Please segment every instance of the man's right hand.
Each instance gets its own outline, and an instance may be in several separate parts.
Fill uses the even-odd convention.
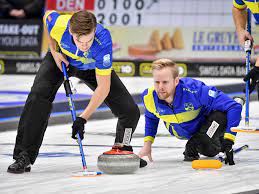
[[[249,32],[245,30],[242,30],[238,32],[238,34],[240,45],[244,47],[245,43],[246,40],[250,40],[251,42],[251,48],[252,46],[254,41],[253,38]]]
[[[152,142],[148,141],[149,142],[145,142],[143,147],[138,154],[139,157],[141,158],[145,156],[147,156],[150,162],[153,162],[152,156],[151,154],[152,150],[151,148]]]
[[[69,63],[66,58],[62,53],[54,51],[53,53],[52,51],[52,55],[56,63],[56,64],[60,70],[60,71],[64,72],[62,70],[62,60],[66,65],[67,67],[69,64]]]
[[[250,81],[249,89],[249,93],[253,92],[253,91],[258,83],[259,83],[259,67],[255,66],[256,67],[253,67],[249,73],[245,76],[243,80],[246,82],[246,81]],[[250,80],[251,78],[251,82]]]

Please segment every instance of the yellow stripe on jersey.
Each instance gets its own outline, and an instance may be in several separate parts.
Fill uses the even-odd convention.
[[[63,49],[60,44],[60,42],[58,43],[60,48],[62,52],[63,53],[67,56],[68,56],[75,60],[80,61],[82,57],[80,57],[76,55],[75,55],[67,50]]]
[[[152,87],[148,89],[148,93],[145,97],[144,95],[144,102],[145,106],[149,112],[153,113],[156,117],[161,119],[166,122],[175,123],[180,124],[181,123],[190,121],[196,118],[200,112],[201,110],[201,108],[200,108],[196,110],[189,111],[176,114],[164,115],[159,115],[159,114],[156,110],[155,102],[154,101],[153,94],[154,88]]]
[[[224,135],[224,139],[228,139],[234,142],[236,137],[235,135],[229,133],[225,133]]]
[[[151,141],[153,144],[154,140],[154,137],[150,136],[146,136],[144,139],[144,142]]]
[[[176,138],[181,139],[182,139],[182,136],[181,138],[175,130],[173,126],[171,126],[172,130],[173,133]]]
[[[237,4],[236,1],[237,0],[233,0],[233,6],[239,9],[245,9],[246,8],[246,4],[242,5]]]
[[[172,130],[172,132],[176,138],[177,137],[178,139],[182,139],[175,130],[173,126],[171,126],[169,122],[166,122],[166,127],[169,131],[170,133],[170,126]]]
[[[51,37],[56,40],[62,52],[66,55],[76,60],[80,60],[80,57],[72,53],[67,50],[63,49],[61,45],[61,40],[65,31],[67,28],[67,24],[70,19],[73,16],[71,15],[61,15],[57,18],[56,22],[51,31],[50,34]]]
[[[259,13],[259,9],[258,5],[259,7],[259,2],[251,2],[245,1],[245,3],[249,9],[250,9],[253,14]]]
[[[96,69],[96,74],[99,75],[110,75],[112,70],[112,68],[108,69],[100,69],[96,68],[95,71]]]
[[[55,24],[52,29],[50,33],[50,36],[57,41],[60,46],[60,44],[61,40],[64,33],[67,27],[67,25],[66,25],[70,19],[72,15],[62,15],[58,17]]]

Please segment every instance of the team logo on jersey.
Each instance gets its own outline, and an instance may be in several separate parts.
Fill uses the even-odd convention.
[[[107,67],[110,66],[110,54],[106,54],[103,58],[103,66]]]
[[[218,93],[216,91],[210,90],[208,91],[208,95],[214,98],[216,98]]]
[[[190,111],[194,110],[194,107],[192,103],[189,102],[184,104],[184,108],[186,111]]]
[[[75,61],[79,61],[83,63],[84,64],[94,63],[95,61],[95,60],[91,58],[87,58],[81,57]]]

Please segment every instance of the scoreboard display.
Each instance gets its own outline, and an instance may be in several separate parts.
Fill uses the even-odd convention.
[[[204,0],[47,0],[47,4],[46,6],[47,10],[70,11],[74,11],[86,9],[94,12],[99,22],[107,26],[158,26],[169,27],[167,26],[202,27],[206,26],[209,27],[233,27],[233,23],[231,13],[232,5],[232,1],[228,0],[218,0],[214,1]]]

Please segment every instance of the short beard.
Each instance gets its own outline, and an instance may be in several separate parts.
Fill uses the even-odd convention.
[[[166,100],[169,96],[170,98],[170,94],[169,93],[165,93],[162,97],[159,92],[158,95],[158,96],[160,100]]]

